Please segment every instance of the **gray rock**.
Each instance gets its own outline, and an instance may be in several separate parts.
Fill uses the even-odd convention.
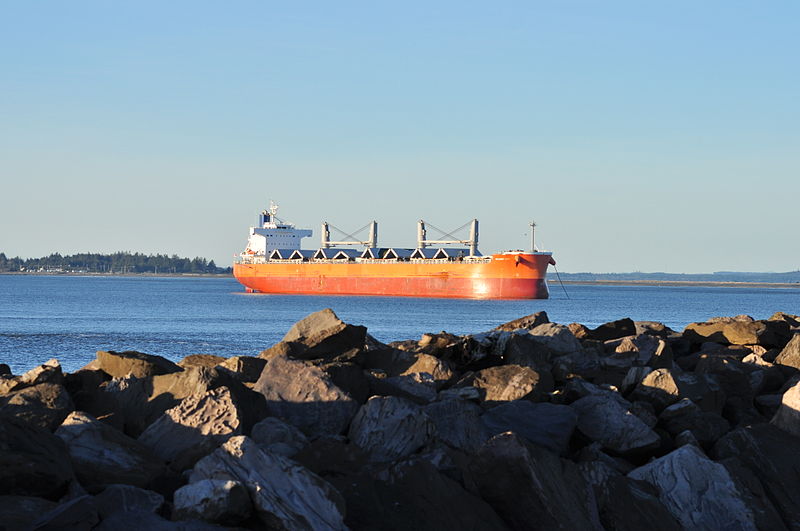
[[[754,516],[743,500],[741,494],[725,467],[712,461],[693,445],[685,445],[668,454],[630,472],[627,477],[648,482],[658,489],[660,500],[685,529],[739,529],[743,530],[756,529]]]
[[[154,491],[143,489],[129,485],[119,484],[115,484],[107,487],[95,497],[95,501],[100,517],[104,520],[113,514],[121,512],[147,512],[155,514],[161,509],[164,504],[164,497]]]
[[[535,328],[540,325],[549,323],[549,319],[545,311],[541,311],[533,314],[522,317],[497,326],[494,330],[512,332],[516,330],[530,330]]]
[[[250,437],[264,450],[287,457],[291,457],[295,454],[303,449],[309,442],[307,437],[297,428],[275,417],[267,417],[254,426]]]
[[[547,403],[535,403],[521,400],[506,403],[486,411],[480,418],[488,436],[493,436],[508,431],[512,431],[530,442],[559,454],[567,452],[570,439],[577,424],[578,415],[570,406]]]
[[[202,479],[184,486],[174,492],[174,505],[172,519],[177,520],[196,519],[214,523],[234,525],[247,519],[251,514],[253,510],[247,488],[241,482],[232,480]]]
[[[439,471],[429,462],[417,459],[409,461],[404,461],[384,471],[379,478],[365,474],[337,477],[332,479],[347,500],[347,512],[346,523],[352,529],[377,529],[396,531],[411,529],[421,531],[436,531],[446,529],[460,529],[476,531],[507,530],[506,525],[487,503],[463,488],[460,484]]]
[[[45,514],[40,516],[33,524],[32,529],[39,531],[51,530],[68,531],[89,531],[99,523],[99,517],[93,496],[84,495],[61,504]]]
[[[175,470],[183,470],[190,467],[199,459],[212,451],[231,437],[241,433],[241,419],[236,402],[227,387],[221,387],[204,393],[187,397],[177,406],[167,411],[143,432],[138,441],[147,447],[159,458],[166,462]]]
[[[580,342],[566,326],[553,323],[546,323],[536,327],[529,332],[534,339],[559,354],[566,354],[583,351],[582,346]]]
[[[72,412],[56,431],[56,435],[62,439],[67,446],[77,476],[83,487],[92,492],[97,492],[107,485],[123,483],[141,487],[149,487],[164,471],[164,465],[147,447],[117,430],[82,412]]]
[[[452,399],[438,401],[425,406],[424,411],[431,420],[435,426],[436,438],[453,448],[469,453],[473,453],[478,450],[488,437],[480,420],[482,409],[475,403],[463,400]]]
[[[771,421],[772,424],[793,435],[800,437],[800,382],[785,392],[782,396],[780,406]]]
[[[374,394],[397,396],[405,398],[420,404],[425,404],[431,402],[437,398],[437,387],[436,382],[431,374],[427,373],[407,373],[407,374],[374,380],[372,385]]]
[[[469,463],[469,472],[479,494],[502,518],[513,529],[551,530],[555,529],[582,530],[602,529],[600,523],[592,513],[587,498],[591,497],[591,490],[572,462],[563,461],[549,451],[526,443],[511,431],[496,436],[489,440]]]
[[[282,342],[292,342],[304,345],[306,349],[301,353],[296,353],[295,357],[310,359],[337,356],[351,349],[362,349],[365,345],[366,327],[350,325],[341,321],[331,309],[327,308],[310,315],[295,323],[283,338]]]
[[[640,419],[634,415],[618,401],[607,395],[596,395],[584,397],[570,405],[578,414],[577,429],[588,438],[601,444],[605,448],[618,454],[639,453],[646,453],[658,447],[660,443],[660,437]]]
[[[353,420],[348,435],[350,440],[364,450],[371,460],[377,462],[394,460],[407,456],[421,448],[431,440],[435,432],[434,424],[421,407],[407,400],[397,397],[382,397],[376,396],[371,398],[361,408]]]
[[[658,498],[658,491],[648,483],[621,476],[616,476],[608,479],[601,489],[598,498],[601,520],[605,528],[621,531],[678,531],[683,529],[677,521]]]
[[[2,515],[2,520],[0,524],[8,531],[25,531],[30,530],[32,521],[33,522],[42,515],[48,513],[56,507],[57,503],[37,497],[12,495],[0,495],[0,515]]]
[[[50,359],[47,362],[16,377],[0,378],[0,396],[4,395],[12,391],[21,389],[43,383],[47,383],[59,385],[64,384],[64,377],[61,366],[57,359]]]
[[[163,357],[132,351],[117,352],[113,351],[97,351],[96,368],[102,370],[111,376],[117,378],[129,376],[139,378],[182,371],[181,367]]]
[[[647,401],[654,405],[657,412],[683,398],[689,398],[703,410],[717,413],[721,413],[725,400],[724,394],[712,376],[704,374],[681,373],[664,368],[660,368],[648,373],[630,395],[630,399]]]
[[[57,500],[67,493],[69,484],[75,479],[69,455],[63,441],[48,431],[28,424],[16,418],[0,418],[0,483],[0,495],[16,495],[41,497],[51,500]]]
[[[238,481],[247,487],[257,515],[262,523],[270,529],[310,530],[323,529],[339,530],[346,529],[343,521],[344,511],[344,502],[340,495],[331,485],[315,474],[287,459],[261,450],[255,442],[244,436],[238,436],[232,438],[214,452],[197,463],[190,476],[190,484],[205,479]]]
[[[308,435],[336,435],[344,432],[358,409],[358,403],[333,383],[328,375],[320,369],[300,361],[291,360],[284,356],[275,356],[270,360],[253,388],[266,398],[267,410],[270,415],[282,418],[300,429]]]
[[[796,369],[800,369],[800,333],[795,333],[790,340],[775,359],[773,363],[777,364],[792,367]]]
[[[451,380],[455,377],[455,372],[450,363],[425,353],[417,353],[414,362],[400,374],[400,376],[421,373],[427,373],[431,375],[439,387]]]
[[[627,336],[632,336],[636,334],[636,325],[630,318],[624,318],[619,320],[614,321],[603,324],[594,329],[589,331],[588,339],[600,341],[606,341],[621,338]]]
[[[674,437],[687,430],[694,436],[701,445],[711,445],[731,429],[727,420],[714,413],[701,411],[690,399],[683,399],[664,409],[660,416],[662,426]]]
[[[45,382],[30,386],[16,389],[0,398],[0,415],[9,417],[13,416],[31,424],[51,431],[55,430],[74,408],[72,400],[63,385]]]
[[[506,364],[511,365],[517,365],[530,368],[536,371],[550,371],[552,367],[550,361],[554,354],[552,350],[529,334],[511,334],[506,343],[503,351],[502,356]]]
[[[549,373],[545,372],[540,373],[528,367],[523,367],[516,365],[503,365],[484,369],[466,376],[458,382],[457,387],[473,386],[482,391],[483,402],[490,407],[506,402],[519,399],[539,400],[544,395],[553,390],[553,380]]]
[[[232,375],[241,381],[246,382],[256,382],[260,376],[267,361],[261,357],[243,356],[236,356],[227,359],[218,364],[218,368],[226,370]]]
[[[800,482],[800,455],[796,450],[800,444],[800,439],[770,424],[758,424],[751,426],[737,428],[724,436],[715,444],[711,454],[717,460],[736,458],[757,477],[763,487],[768,499],[774,504],[786,526],[792,529],[800,529],[800,491],[797,487]]]

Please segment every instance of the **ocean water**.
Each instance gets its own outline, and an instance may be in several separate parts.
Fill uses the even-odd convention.
[[[623,317],[660,321],[679,331],[692,321],[703,321],[713,316],[746,314],[763,319],[778,311],[800,314],[800,293],[799,289],[647,286],[562,285],[550,280],[550,300],[490,301],[404,298],[246,294],[234,278],[29,276],[0,274],[0,363],[9,364],[15,375],[56,356],[67,371],[76,370],[93,359],[97,350],[132,350],[161,355],[176,361],[189,354],[206,353],[224,356],[255,355],[280,340],[293,323],[312,312],[330,307],[346,322],[368,326],[368,332],[383,342],[405,339],[417,339],[425,332],[475,333],[488,330],[502,323],[544,309],[552,321],[562,323],[579,322],[591,327]]]

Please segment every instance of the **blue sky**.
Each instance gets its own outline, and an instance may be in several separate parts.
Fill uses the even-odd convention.
[[[228,2],[24,2],[3,5],[0,25],[0,251],[19,256],[124,250],[208,257],[226,265],[244,246],[248,227],[271,197],[281,205],[280,216],[316,231],[306,247],[316,247],[321,220],[351,231],[377,218],[383,245],[413,246],[418,218],[448,230],[479,217],[483,253],[529,246],[528,220],[537,220],[537,243],[554,251],[561,271],[786,271],[800,268],[800,248],[797,244],[800,143],[799,4],[795,2],[458,2]]]

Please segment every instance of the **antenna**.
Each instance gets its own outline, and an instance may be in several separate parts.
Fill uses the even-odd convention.
[[[531,252],[534,253],[536,252],[535,244],[534,235],[536,224],[532,219],[529,225],[531,229]]]

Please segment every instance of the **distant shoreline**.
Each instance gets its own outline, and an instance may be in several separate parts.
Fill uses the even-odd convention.
[[[800,283],[778,283],[756,282],[716,281],[683,281],[661,280],[564,280],[560,283],[575,285],[600,285],[621,286],[625,285],[632,286],[667,286],[690,287],[724,287],[747,288],[793,288],[800,289]],[[559,283],[559,279],[551,277],[547,280],[551,286]]]

